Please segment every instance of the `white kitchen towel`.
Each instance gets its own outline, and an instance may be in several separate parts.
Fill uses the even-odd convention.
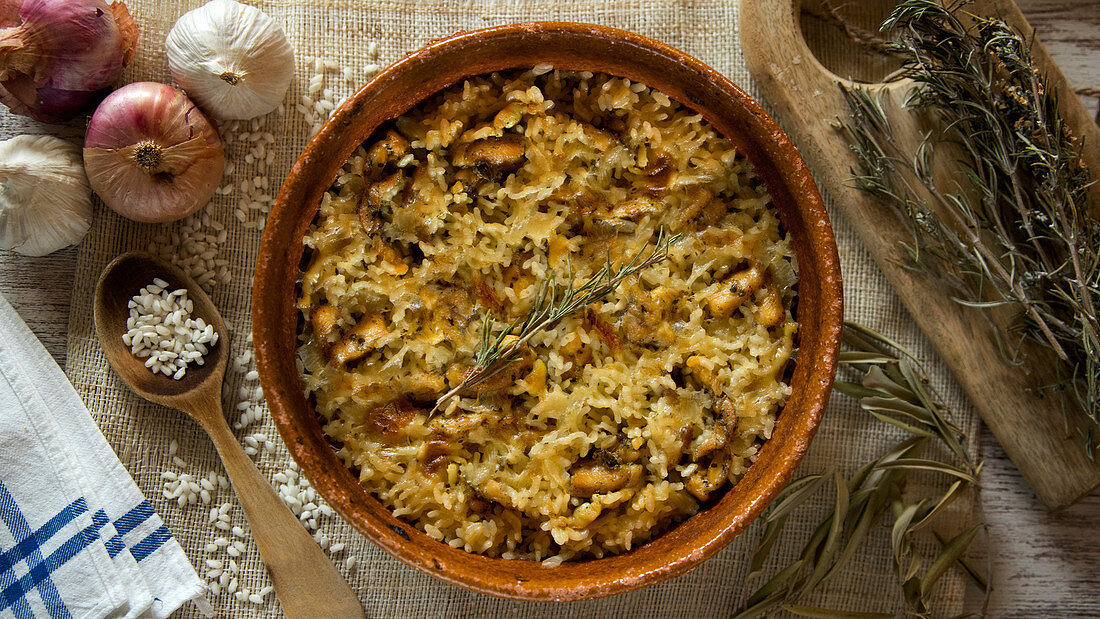
[[[140,616],[165,617],[190,599],[207,611],[204,586],[180,547],[117,458],[66,377],[5,299],[0,295],[0,517],[5,525],[0,535],[0,614],[12,613],[16,617],[133,617]]]
[[[21,361],[4,337],[0,336],[0,518],[4,525],[0,530],[0,612],[3,616],[26,617],[103,617],[114,614],[127,605],[125,590],[103,541],[103,518],[95,518],[82,489],[71,472],[73,464],[57,426],[28,375],[19,369]]]

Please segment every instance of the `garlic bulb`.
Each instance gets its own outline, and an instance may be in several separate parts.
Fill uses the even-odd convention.
[[[183,15],[173,26],[165,42],[169,68],[173,77],[192,99],[215,118],[229,120],[241,120],[263,115],[275,109],[283,99],[294,74],[294,53],[281,27],[269,16],[258,9],[230,0],[213,0],[208,3]]]
[[[79,242],[90,228],[92,213],[91,193],[82,162],[80,148],[61,139],[50,136],[21,135],[0,142],[0,248],[32,256],[42,256]]]

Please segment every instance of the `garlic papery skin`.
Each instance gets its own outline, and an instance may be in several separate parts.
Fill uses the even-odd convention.
[[[119,88],[103,101],[92,116],[85,137],[84,162],[91,187],[111,209],[132,220],[153,223],[174,221],[193,213],[209,202],[222,177],[225,163],[222,142],[217,130],[182,92],[168,85],[150,82],[139,82]]]
[[[281,27],[263,11],[232,0],[214,0],[181,16],[169,32],[165,44],[169,68],[174,79],[202,108],[218,119],[233,120],[250,119],[273,111],[283,99],[293,77],[295,69],[293,51]]]
[[[11,249],[24,255],[42,256],[79,242],[90,229],[92,214],[91,194],[78,147],[56,137],[21,135],[0,142],[0,249]]]

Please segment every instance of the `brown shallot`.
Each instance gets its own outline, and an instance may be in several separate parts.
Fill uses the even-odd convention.
[[[150,82],[140,82],[125,86],[108,96],[98,108],[90,121],[85,139],[84,160],[91,187],[109,207],[125,217],[140,222],[166,222],[180,219],[203,207],[211,198],[222,176],[224,165],[224,151],[218,131],[182,92],[167,85]]]

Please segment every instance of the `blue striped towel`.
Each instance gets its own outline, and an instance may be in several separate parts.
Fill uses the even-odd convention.
[[[0,296],[0,573],[0,616],[67,618],[166,616],[190,600],[208,613],[203,584],[180,547],[117,458],[67,378],[8,303]]]

